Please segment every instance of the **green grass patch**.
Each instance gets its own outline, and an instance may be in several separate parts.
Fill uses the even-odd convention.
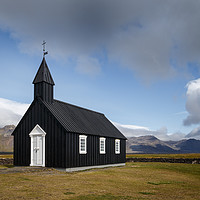
[[[6,166],[2,165],[0,165],[0,169],[3,168],[8,168]]]
[[[176,174],[182,174],[180,173],[185,174],[195,176],[195,177],[200,179],[200,165],[185,164],[177,163],[158,163],[160,164],[156,163],[144,163],[143,167],[146,167],[154,169],[166,170],[170,172],[171,171],[178,173]]]
[[[4,166],[7,168],[13,168],[15,166],[11,164],[5,164]]]
[[[170,182],[148,182],[148,184],[155,185],[169,184],[173,184]]]
[[[131,200],[136,198],[129,196],[120,196],[109,194],[99,195],[93,194],[89,194],[91,195],[81,195],[71,199],[72,200],[72,199],[75,200]]]
[[[10,164],[6,164],[4,165],[0,165],[0,168],[11,168],[15,166]]]
[[[176,159],[181,158],[190,158],[188,159],[200,158],[200,153],[192,153],[190,154],[126,154],[126,157],[129,158],[178,158]]]
[[[13,154],[3,154],[1,155],[0,153],[0,158],[13,158]]]
[[[20,180],[29,181],[33,181],[31,179],[24,177],[19,177]]]
[[[73,192],[66,192],[63,194],[68,195],[76,194]]]
[[[25,171],[15,173],[8,169],[8,173],[4,174],[5,170],[0,170],[0,199],[59,199],[82,200],[108,200],[151,199],[179,199],[183,200],[194,199],[199,199],[200,177],[200,165],[196,165],[173,163],[129,163],[123,167],[115,167],[111,168],[90,170],[82,172],[66,173],[55,170],[45,169],[45,171],[32,170],[24,172]]]
[[[148,195],[155,195],[155,193],[149,192],[139,192],[139,194]]]

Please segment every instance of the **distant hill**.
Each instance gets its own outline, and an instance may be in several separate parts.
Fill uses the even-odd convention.
[[[15,127],[14,125],[8,125],[2,128],[0,128],[0,152],[13,152],[13,137],[11,135]]]
[[[160,140],[154,136],[141,136],[139,137],[132,137],[128,138],[126,147],[127,151],[127,153],[142,153],[147,154],[145,153],[153,154],[157,154],[180,153],[200,153],[200,140],[190,139],[186,140],[186,139],[178,141],[164,141]]]
[[[179,141],[176,145],[177,149],[178,147],[180,152],[181,151],[183,153],[200,153],[200,140],[193,139],[189,139],[187,140],[183,140]]]
[[[145,154],[147,153],[152,154],[156,154],[181,153],[200,153],[200,140],[190,139],[186,139],[178,141],[164,141],[160,140],[154,136],[148,135],[150,136],[130,137],[126,139],[128,139],[126,145],[126,152],[129,153],[141,153]],[[0,129],[0,152],[13,152],[13,136],[11,136],[12,133],[15,127],[14,125],[8,125]]]

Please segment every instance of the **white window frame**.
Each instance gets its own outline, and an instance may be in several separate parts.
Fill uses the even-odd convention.
[[[115,154],[120,154],[120,140],[119,139],[115,139]]]
[[[79,153],[82,154],[87,154],[87,136],[85,135],[79,135]],[[83,150],[82,151],[81,144],[81,140],[84,140],[85,142],[85,149]]]
[[[105,154],[106,152],[106,142],[105,144],[106,138],[102,137],[100,137],[99,142],[100,155],[101,154]],[[102,142],[103,144],[103,149],[102,151],[101,144]]]

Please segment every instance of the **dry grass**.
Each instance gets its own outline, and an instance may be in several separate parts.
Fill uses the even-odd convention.
[[[120,167],[85,171],[72,173],[67,173],[49,169],[45,171],[41,171],[22,173],[0,174],[0,199],[55,199],[92,200],[97,199],[108,200],[112,199],[116,200],[121,199],[179,199],[183,200],[196,199],[200,199],[199,193],[200,183],[200,165],[161,163],[127,163],[125,167]]]
[[[0,158],[13,158],[13,154],[7,154],[1,155],[0,153]]]
[[[200,153],[192,153],[190,154],[127,154],[126,157],[129,158],[135,157],[136,158],[189,158],[191,159],[196,158],[200,158]]]
[[[141,158],[200,158],[200,153],[193,153],[189,154],[127,154],[126,157],[128,158],[132,157]],[[13,158],[13,154],[9,154],[1,155],[0,153],[0,158]]]

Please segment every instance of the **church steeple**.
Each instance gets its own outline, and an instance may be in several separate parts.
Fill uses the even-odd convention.
[[[44,56],[41,64],[35,77],[33,83],[34,84],[41,82],[45,82],[52,85],[56,85],[55,84],[52,77],[46,62],[45,58]]]
[[[46,62],[45,58],[44,56],[41,64],[35,77],[33,81],[34,87],[34,98],[39,97],[41,97],[43,101],[49,102],[52,103],[53,99],[53,87],[55,84],[52,77]]]

